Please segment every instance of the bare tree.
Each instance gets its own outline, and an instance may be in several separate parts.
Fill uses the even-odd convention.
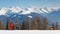
[[[10,18],[8,16],[6,26],[6,30],[10,30],[9,29]]]
[[[47,18],[43,18],[43,21],[41,26],[42,28],[40,29],[45,30],[46,30],[48,26],[48,22]]]
[[[0,20],[0,30],[3,30],[4,29],[4,25],[1,19]]]
[[[32,30],[36,30],[40,29],[40,24],[41,24],[38,16],[36,16],[33,20],[32,18],[31,28]]]
[[[29,25],[26,20],[23,20],[22,26],[21,29],[24,30],[28,30],[29,29]]]
[[[8,17],[7,20],[6,26],[6,30],[13,30],[13,24],[10,19],[10,17]]]
[[[55,26],[55,30],[58,30],[58,22],[56,22]]]
[[[14,27],[15,25],[15,30],[20,30],[21,28],[20,29],[20,25],[17,18],[15,23]]]

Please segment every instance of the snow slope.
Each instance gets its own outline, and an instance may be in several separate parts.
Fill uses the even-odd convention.
[[[46,14],[50,13],[55,10],[55,11],[59,9],[60,9],[60,8],[52,8],[46,7],[42,8],[30,7],[29,7],[25,9],[19,8],[21,7],[10,7],[8,8],[4,8],[0,9],[0,15],[6,15],[6,17],[9,13],[13,14],[17,14],[15,13],[20,14],[31,14],[33,12],[40,14]]]

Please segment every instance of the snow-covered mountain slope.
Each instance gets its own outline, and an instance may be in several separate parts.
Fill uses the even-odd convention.
[[[31,14],[32,12],[40,14],[46,14],[50,13],[55,10],[55,11],[59,9],[60,8],[51,8],[47,7],[41,8],[29,7],[25,9],[19,8],[21,7],[11,7],[7,8],[4,8],[0,9],[0,15],[4,15],[9,16],[12,14],[17,14],[15,13],[20,14]]]
[[[8,16],[9,17],[10,17],[13,22],[17,19],[16,18],[20,21],[18,22],[22,22],[24,20],[22,19],[28,18],[32,18],[36,16],[39,16],[42,20],[43,17],[47,17],[49,21],[54,22],[57,20],[58,22],[60,19],[58,18],[56,18],[55,16],[59,17],[60,9],[60,8],[53,8],[49,7],[39,8],[33,7],[29,7],[25,9],[23,9],[19,7],[10,7],[8,8],[4,8],[0,9],[0,18],[2,18],[5,23]],[[54,20],[53,17],[55,17]],[[4,19],[5,19],[5,20],[4,21]],[[59,19],[59,20],[58,21],[58,19]]]

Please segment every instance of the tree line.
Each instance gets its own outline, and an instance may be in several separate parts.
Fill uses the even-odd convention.
[[[0,19],[0,30],[58,30],[58,22],[55,23],[54,22],[50,28],[48,20],[45,16],[42,21],[41,23],[40,18],[41,17],[36,16],[36,17],[31,19],[29,23],[28,20],[24,19],[21,25],[18,21],[18,19],[15,20],[15,24],[14,22],[13,24],[9,17],[7,19],[6,25],[3,24],[2,19]]]

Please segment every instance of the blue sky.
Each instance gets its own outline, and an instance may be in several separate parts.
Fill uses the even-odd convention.
[[[0,8],[4,7],[8,7],[19,6],[23,8],[29,7],[30,5],[34,6],[43,7],[48,6],[55,7],[59,7],[60,5],[60,0],[0,0]]]

